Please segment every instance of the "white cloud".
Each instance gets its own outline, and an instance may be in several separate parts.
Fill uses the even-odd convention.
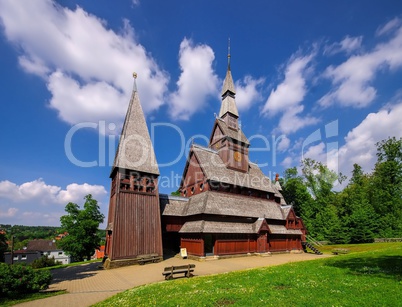
[[[293,133],[304,127],[315,124],[319,121],[317,118],[310,116],[303,116],[299,115],[304,111],[304,105],[296,105],[288,110],[289,111],[284,112],[282,116],[279,120],[278,129],[284,133],[288,134]]]
[[[177,90],[171,94],[169,101],[170,106],[169,110],[171,117],[176,119],[187,120],[204,106],[206,102],[206,98],[210,95],[217,96],[218,91],[217,87],[218,79],[213,70],[212,65],[214,58],[214,52],[208,45],[194,45],[192,41],[186,38],[180,43],[179,62],[182,73],[177,83]]]
[[[262,110],[263,115],[272,117],[279,113],[283,113],[279,122],[278,129],[285,133],[292,133],[306,126],[317,122],[317,119],[307,116],[301,116],[301,114],[304,110],[304,106],[301,104],[307,92],[306,79],[310,68],[310,64],[314,54],[301,57],[292,57],[286,67],[284,81],[272,90]]]
[[[340,43],[340,49],[345,52],[350,53],[356,50],[360,49],[363,37],[362,36],[356,37],[352,37],[346,36]]]
[[[394,70],[402,67],[402,54],[400,51],[402,48],[402,23],[400,19],[391,21],[377,32],[383,33],[392,31],[393,35],[390,40],[384,43],[380,43],[370,52],[364,54],[352,56],[338,66],[329,66],[326,70],[324,74],[326,78],[330,79],[334,88],[319,100],[319,105],[326,107],[338,103],[343,106],[351,106],[359,108],[369,105],[376,97],[377,91],[371,83],[375,79],[377,71],[388,69]],[[397,29],[394,28],[399,25]]]
[[[355,51],[360,50],[363,38],[362,36],[354,37],[346,36],[343,40],[338,43],[335,43],[331,45],[324,48],[324,54],[328,54],[331,55],[342,52],[349,54],[353,53]]]
[[[140,0],[132,0],[133,5],[135,6],[139,6],[140,4]]]
[[[40,178],[35,180],[18,185],[7,180],[0,181],[0,198],[8,199],[15,203],[30,201],[34,201],[44,205],[59,204],[66,204],[69,202],[79,202],[88,194],[92,194],[94,198],[99,197],[103,197],[107,192],[103,186],[95,185],[90,185],[86,183],[82,184],[73,183],[68,185],[64,191],[61,187],[46,184],[41,178]]]
[[[393,29],[394,31],[397,27],[401,26],[402,20],[399,18],[397,17],[393,18],[393,19],[377,29],[376,34],[377,36],[381,36],[390,32],[392,32]]]
[[[100,207],[107,193],[104,187],[99,185],[81,184],[74,183],[70,184],[64,189],[58,186],[48,185],[41,178],[32,181],[23,183],[19,185],[8,180],[0,181],[0,218],[7,218],[7,223],[15,224],[34,225],[59,225],[60,216],[65,214],[64,209],[65,205],[69,202],[73,202],[79,205],[83,203],[84,196],[88,194],[92,194],[93,198],[98,200]]]
[[[0,6],[0,18],[3,24],[5,34],[8,40],[19,47],[21,54],[19,58],[20,65],[26,72],[38,75],[46,80],[49,90],[53,95],[50,101],[50,106],[58,111],[60,118],[73,125],[81,121],[108,120],[113,121],[123,121],[125,111],[131,92],[133,82],[131,75],[134,69],[139,75],[137,82],[144,110],[147,113],[159,108],[164,102],[163,97],[167,89],[168,78],[142,46],[135,40],[134,31],[128,21],[124,21],[121,33],[117,33],[109,28],[104,20],[88,13],[78,6],[74,11],[61,6],[49,0],[29,1],[23,5],[15,1],[1,1]]]
[[[246,110],[250,108],[252,104],[254,104],[261,100],[262,98],[260,91],[259,92],[259,87],[261,87],[265,80],[264,78],[255,79],[248,75],[241,80],[236,81],[236,103],[239,110]]]
[[[290,145],[290,139],[288,138],[284,135],[280,140],[278,144],[277,149],[282,152],[288,149]]]
[[[8,208],[6,212],[5,210],[4,213],[1,209],[0,212],[0,218],[11,218],[15,216],[16,216],[16,215],[18,211],[18,209],[16,208]]]
[[[52,108],[59,110],[59,117],[63,120],[69,123],[79,123],[87,121],[95,122],[100,119],[104,119],[107,113],[107,120],[113,122],[118,122],[123,118],[126,111],[125,104],[129,101],[125,94],[119,91],[114,87],[105,82],[89,82],[81,86],[78,81],[58,71],[50,75],[48,81],[48,90],[52,93],[52,97],[50,101]]]
[[[286,169],[291,167],[293,163],[293,159],[289,156],[284,159],[283,160],[281,163],[282,166]]]
[[[376,143],[391,136],[402,137],[402,103],[401,103],[385,108],[375,113],[371,113],[356,127],[349,132],[345,138],[346,144],[340,148],[339,154],[341,163],[343,164],[352,162],[359,164],[367,172],[372,170],[377,159],[376,154]],[[352,170],[352,165],[348,165],[348,169]]]
[[[326,145],[322,142],[308,148],[304,156],[323,162],[332,170],[339,171],[350,178],[354,163],[359,164],[365,172],[371,172],[377,160],[376,154],[377,152],[376,143],[389,137],[394,136],[398,138],[402,137],[402,102],[386,107],[377,112],[368,114],[366,118],[357,126],[350,131],[345,138],[345,144],[339,148],[339,151],[333,150],[327,151]]]
[[[83,199],[85,195],[92,194],[93,198],[95,199],[99,198],[104,197],[107,193],[104,187],[99,185],[91,185],[86,183],[82,184],[74,183],[67,185],[66,190],[62,190],[58,193],[57,198],[60,204],[66,204],[69,202],[79,202]]]

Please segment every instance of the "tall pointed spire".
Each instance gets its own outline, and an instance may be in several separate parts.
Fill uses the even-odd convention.
[[[231,74],[230,63],[230,57],[231,59],[230,50],[230,40],[229,38],[228,45],[228,65],[226,75],[223,86],[221,96],[222,94],[222,101],[221,108],[219,113],[219,117],[223,117],[226,113],[230,113],[236,117],[238,117],[239,116],[235,100],[235,95],[236,93],[234,84],[233,79]]]
[[[159,175],[159,171],[155,156],[154,151],[148,130],[137,90],[136,82],[137,74],[133,72],[134,81],[133,90],[124,123],[121,136],[113,165],[112,173],[117,168],[143,172],[146,173]]]

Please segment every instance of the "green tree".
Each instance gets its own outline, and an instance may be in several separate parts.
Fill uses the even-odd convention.
[[[82,261],[85,259],[89,260],[96,248],[100,247],[101,238],[97,233],[99,225],[104,220],[104,216],[100,211],[96,200],[92,198],[91,194],[84,197],[85,201],[82,211],[77,204],[71,202],[66,205],[65,210],[68,214],[60,218],[62,230],[68,232],[68,236],[65,237],[60,241],[59,246],[67,253],[72,256],[75,261]]]
[[[320,162],[307,158],[302,161],[301,168],[303,177],[303,181],[307,189],[311,194],[313,201],[305,204],[301,210],[304,221],[310,234],[318,240],[329,240],[332,242],[340,242],[345,240],[345,233],[342,228],[341,222],[337,214],[338,208],[336,204],[337,196],[333,191],[333,187],[337,181],[342,182],[346,177],[341,174],[337,174]]]
[[[170,193],[172,194],[170,195],[175,196],[181,196],[180,190],[179,189]]]
[[[8,247],[6,235],[4,233],[0,233],[0,262],[4,262],[4,253],[7,251]]]
[[[357,164],[353,165],[352,177],[347,187],[340,193],[339,200],[339,208],[338,215],[342,222],[344,230],[348,233],[348,240],[342,243],[367,243],[372,242],[378,229],[378,225],[377,222],[378,218],[370,201],[369,196],[370,185],[371,177],[363,173],[362,168]]]
[[[284,179],[280,178],[280,181],[282,189],[282,193],[287,203],[292,205],[295,211],[296,215],[302,217],[305,221],[306,227],[311,228],[308,217],[311,216],[314,210],[313,207],[313,201],[314,201],[305,184],[302,176],[298,175],[298,171],[296,167],[285,170],[284,175]]]
[[[370,195],[370,200],[376,213],[378,214],[381,227],[379,230],[379,236],[383,237],[402,236],[402,137],[398,140],[394,137],[377,143],[377,162],[372,177]]]

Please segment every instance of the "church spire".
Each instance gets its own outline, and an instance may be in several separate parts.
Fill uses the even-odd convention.
[[[112,170],[112,174],[116,168],[124,169],[133,171],[137,171],[145,173],[159,175],[159,171],[155,156],[154,151],[148,130],[137,90],[136,82],[137,74],[133,73],[134,82],[133,89],[123,127]]]
[[[219,113],[219,117],[223,118],[227,112],[228,113],[229,113],[237,118],[239,117],[239,116],[235,100],[235,95],[236,93],[234,84],[233,79],[231,74],[230,61],[231,57],[230,52],[230,40],[229,38],[228,53],[228,65],[226,75],[223,86],[221,96],[222,94],[222,101],[221,108]]]

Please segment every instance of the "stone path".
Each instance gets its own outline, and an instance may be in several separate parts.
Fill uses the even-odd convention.
[[[61,295],[20,304],[17,306],[36,306],[40,307],[49,306],[56,306],[60,307],[67,306],[83,307],[92,305],[125,290],[141,285],[158,282],[170,282],[164,280],[162,273],[165,266],[182,265],[193,263],[196,265],[194,275],[198,276],[216,274],[259,267],[278,265],[291,262],[295,262],[329,257],[329,255],[319,255],[302,253],[303,254],[276,254],[269,257],[252,256],[214,260],[209,260],[201,262],[197,261],[173,257],[158,263],[152,263],[141,266],[137,265],[108,270],[104,270],[98,267],[100,263],[91,263],[78,266],[59,269],[53,271],[53,280],[48,291],[63,290],[67,290],[69,293]]]

